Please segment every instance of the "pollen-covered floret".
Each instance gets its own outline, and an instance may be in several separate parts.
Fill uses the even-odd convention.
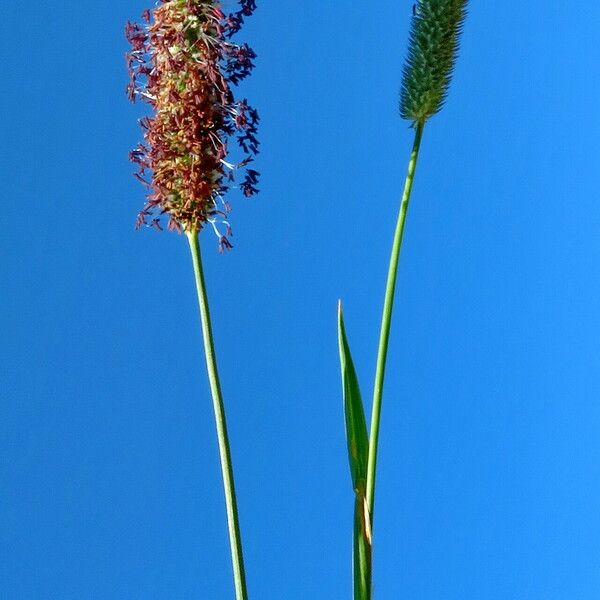
[[[230,208],[224,197],[234,183],[236,170],[244,169],[245,176],[237,185],[246,197],[257,193],[258,172],[248,166],[258,151],[257,131],[258,115],[245,99],[237,100],[231,89],[252,72],[255,55],[250,46],[232,43],[231,37],[256,8],[254,0],[240,0],[240,10],[226,16],[215,1],[184,0],[162,0],[154,10],[143,12],[143,24],[127,23],[126,36],[132,46],[127,59],[131,79],[127,93],[132,101],[141,100],[152,106],[152,114],[140,120],[145,141],[130,153],[130,159],[139,166],[136,177],[149,187],[147,202],[139,214],[137,226],[147,224],[159,229],[162,215],[168,215],[168,229],[198,231],[208,222],[218,232],[221,248],[230,247],[227,214]],[[235,136],[239,146],[233,159],[228,144]]]

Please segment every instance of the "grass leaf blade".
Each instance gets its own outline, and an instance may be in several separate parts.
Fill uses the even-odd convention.
[[[341,302],[338,305],[338,329],[340,358],[343,388],[343,395],[347,442],[350,467],[354,491],[364,490],[365,485],[368,460],[368,451],[369,443],[363,404],[358,381],[345,330]]]
[[[354,600],[371,600],[371,547],[370,518],[366,498],[366,483],[368,460],[369,441],[363,404],[359,385],[346,334],[341,303],[338,304],[338,331],[343,390],[344,410],[349,461],[353,487],[355,495],[353,556]]]

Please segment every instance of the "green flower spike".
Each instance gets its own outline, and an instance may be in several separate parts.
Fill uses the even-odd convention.
[[[424,122],[430,117],[440,111],[446,99],[459,47],[459,39],[466,14],[467,0],[419,0],[414,8],[410,36],[408,55],[404,69],[400,105],[400,111],[402,118],[418,122]]]

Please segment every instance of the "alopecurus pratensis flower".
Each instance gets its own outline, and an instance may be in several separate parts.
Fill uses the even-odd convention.
[[[407,59],[404,67],[400,103],[400,111],[402,118],[423,123],[430,117],[440,111],[447,96],[459,48],[459,42],[464,21],[466,17],[467,0],[418,0],[414,6],[410,34],[410,40]]]
[[[256,8],[254,0],[240,0],[237,12],[225,15],[217,1],[183,0],[159,0],[158,7],[143,13],[143,24],[127,23],[126,35],[132,47],[127,56],[131,81],[128,86],[128,96],[133,102],[139,99],[152,106],[152,114],[140,119],[145,141],[130,153],[130,159],[140,167],[135,175],[149,188],[146,204],[139,213],[137,226],[149,225],[161,230],[161,216],[166,215],[168,229],[199,232],[208,222],[218,234],[220,249],[231,247],[227,217],[230,207],[224,196],[235,183],[234,173],[243,168],[244,174],[238,185],[247,198],[257,193],[258,172],[249,167],[258,151],[257,131],[258,115],[245,99],[237,100],[232,89],[252,71],[255,54],[247,44],[236,44],[230,40]],[[239,148],[231,153],[230,142],[232,138],[237,138]]]
[[[155,9],[144,11],[141,24],[127,23],[126,35],[132,47],[127,57],[131,81],[126,89],[132,102],[139,99],[150,105],[149,115],[141,119],[144,140],[129,156],[138,166],[137,177],[149,188],[146,203],[138,215],[137,226],[147,225],[161,230],[161,218],[166,219],[168,229],[183,232],[189,244],[194,272],[208,380],[212,399],[221,467],[236,600],[248,600],[248,596],[232,456],[223,393],[221,387],[199,237],[200,231],[207,225],[217,233],[221,250],[231,247],[226,194],[235,185],[248,197],[257,193],[258,173],[249,166],[258,152],[257,130],[258,114],[245,99],[237,99],[232,89],[252,71],[255,55],[249,45],[232,43],[232,38],[256,8],[255,0],[238,0],[238,10],[225,15],[218,0],[155,0]],[[236,183],[235,173],[243,170],[244,174]]]

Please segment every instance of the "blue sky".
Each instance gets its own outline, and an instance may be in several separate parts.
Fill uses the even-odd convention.
[[[383,414],[376,529],[375,584],[376,599],[595,600],[600,592],[600,341],[600,205],[598,200],[600,57],[597,42],[598,5],[532,1],[508,8],[502,3],[472,2],[448,105],[426,128],[402,256]],[[126,102],[123,24],[148,6],[141,0],[108,3],[67,0],[60,3],[7,3],[0,24],[0,174],[4,196],[0,242],[0,397],[0,590],[6,599],[224,599],[233,597],[213,419],[203,363],[191,268],[185,241],[174,234],[132,229],[144,192],[133,178],[126,154],[137,142],[139,109]],[[261,195],[249,200],[232,197],[235,250],[221,257],[210,234],[202,236],[224,390],[229,413],[251,599],[350,598],[352,497],[345,451],[335,328],[336,299],[344,299],[347,326],[365,397],[371,389],[385,272],[412,133],[396,111],[412,1],[355,3],[264,1],[240,36],[256,48],[259,66],[242,91],[261,112]]]

